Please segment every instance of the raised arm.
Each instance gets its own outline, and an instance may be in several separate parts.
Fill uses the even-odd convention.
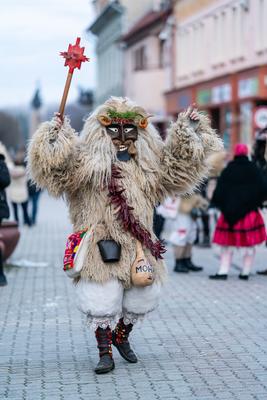
[[[77,179],[79,166],[78,137],[74,130],[71,127],[67,119],[62,123],[57,115],[52,121],[41,124],[39,128],[31,140],[28,151],[28,169],[30,177],[40,188],[47,188],[50,193],[56,197],[62,195],[64,192],[75,191],[79,184],[79,179]]]
[[[208,117],[190,107],[186,112],[179,114],[177,121],[171,125],[163,151],[161,163],[161,171],[160,188],[163,195],[172,195],[178,193],[191,193],[197,185],[207,176],[208,171],[208,167],[206,162],[207,158],[211,153],[223,150],[223,145],[222,141],[211,127],[210,122]]]

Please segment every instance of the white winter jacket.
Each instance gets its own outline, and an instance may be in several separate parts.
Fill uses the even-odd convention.
[[[8,188],[7,193],[9,200],[14,203],[23,203],[27,201],[28,199],[28,192],[27,181],[26,168],[23,166],[17,166],[13,165],[10,169],[11,180],[11,184]]]

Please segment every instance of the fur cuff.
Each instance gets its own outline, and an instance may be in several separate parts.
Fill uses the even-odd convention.
[[[186,112],[180,113],[176,122],[172,124],[169,133],[169,140],[167,140],[167,146],[170,145],[172,153],[177,152],[180,158],[184,159],[188,158],[199,159],[204,158],[211,153],[223,150],[223,142],[216,132],[211,126],[210,120],[207,116],[200,112],[198,112],[199,121],[194,121],[190,120]]]
[[[30,143],[28,151],[28,173],[30,177],[38,186],[42,188],[46,187],[52,195],[59,196],[65,190],[69,182],[73,181],[72,176],[74,160],[74,153],[76,145],[77,137],[74,130],[70,126],[69,121],[65,120],[62,128],[58,131],[54,120],[41,124],[39,128],[33,136]]]

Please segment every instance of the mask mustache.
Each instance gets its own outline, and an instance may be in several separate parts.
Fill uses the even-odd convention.
[[[135,142],[132,140],[127,140],[125,143],[125,144],[128,148],[128,153],[132,156],[136,156],[137,152],[136,145],[135,147]]]
[[[122,146],[122,145],[127,147],[128,153],[128,154],[132,156],[136,156],[137,152],[136,146],[135,145],[135,141],[134,141],[130,139],[123,142],[119,140],[115,139],[114,141],[113,139],[113,144],[117,147]]]

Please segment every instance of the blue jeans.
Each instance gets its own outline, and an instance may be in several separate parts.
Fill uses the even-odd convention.
[[[32,224],[34,224],[36,223],[36,219],[38,210],[38,206],[39,198],[41,192],[39,191],[30,196],[30,200],[32,204],[32,211],[31,218]]]

